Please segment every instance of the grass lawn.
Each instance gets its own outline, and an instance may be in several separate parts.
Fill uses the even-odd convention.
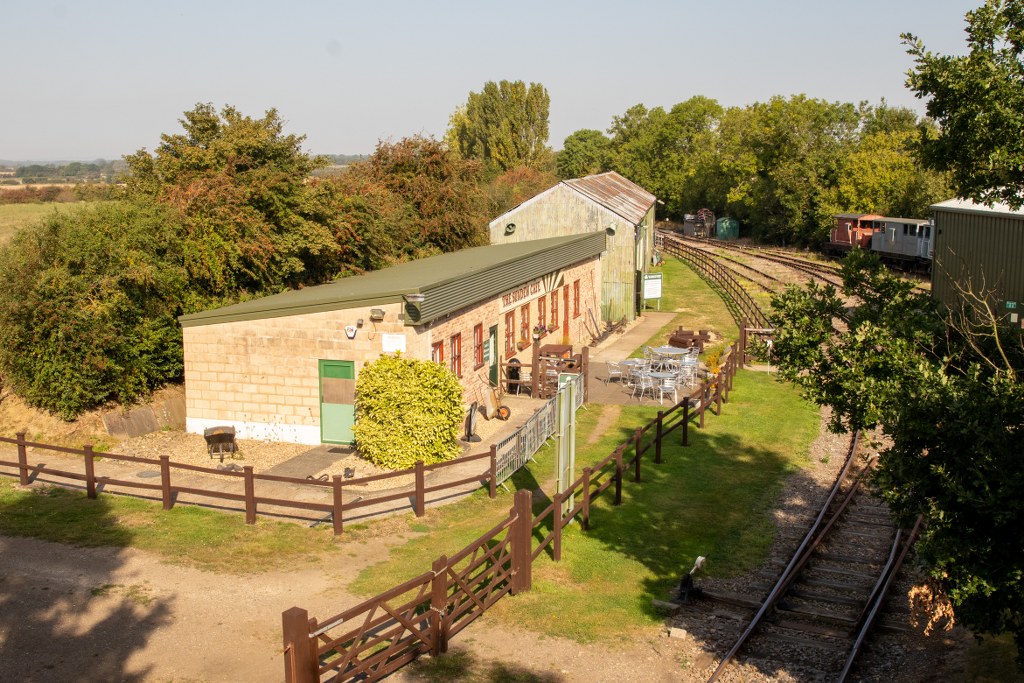
[[[337,546],[329,525],[315,529],[261,519],[254,525],[245,525],[241,516],[185,505],[163,512],[161,505],[151,501],[109,494],[90,500],[84,493],[57,488],[19,489],[16,480],[4,477],[0,481],[0,535],[30,537],[78,546],[134,547],[152,552],[171,562],[213,571],[241,574],[291,566],[300,561],[314,562],[323,553]]]
[[[805,463],[808,447],[818,432],[818,411],[800,399],[795,389],[763,374],[741,372],[721,417],[709,416],[706,429],[691,434],[691,446],[684,449],[675,437],[663,451],[664,464],[655,467],[652,454],[643,467],[642,483],[625,482],[622,508],[613,508],[609,491],[593,506],[590,532],[583,532],[575,524],[566,529],[561,563],[543,557],[534,564],[533,591],[500,602],[488,613],[493,618],[546,634],[568,636],[582,641],[619,639],[631,631],[659,627],[664,617],[650,608],[651,598],[662,598],[700,554],[708,557],[708,571],[715,575],[732,575],[753,568],[764,558],[774,529],[767,515],[785,476]],[[482,534],[508,512],[512,495],[504,494],[492,502],[482,494],[457,505],[436,509],[419,521],[427,533],[394,550],[388,561],[362,573],[353,589],[371,595],[409,578],[442,554],[452,554]],[[617,410],[611,406],[590,406],[589,412],[581,411],[576,459],[579,469],[600,459],[656,414],[656,407],[623,407],[613,427],[591,445],[587,440],[603,410]],[[533,489],[553,477],[552,449],[548,446],[516,481],[517,487]],[[538,510],[548,503],[544,500],[535,503]]]
[[[665,344],[670,334],[679,327],[696,331],[702,329],[713,330],[727,340],[738,340],[739,330],[717,292],[711,289],[683,260],[667,255],[659,268],[651,269],[663,273],[663,296],[660,302],[660,310],[678,312],[674,319],[645,342],[644,346],[660,346]],[[724,344],[707,346],[706,351],[721,348]],[[634,352],[633,357],[642,356],[642,347]],[[656,310],[650,304],[646,310]]]

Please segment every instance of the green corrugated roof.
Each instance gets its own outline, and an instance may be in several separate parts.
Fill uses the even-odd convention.
[[[326,284],[293,290],[216,309],[180,316],[179,321],[185,327],[314,313],[340,309],[400,302],[405,294],[445,291],[448,295],[442,308],[427,306],[421,324],[559,269],[598,255],[606,248],[603,232],[514,243],[477,247],[417,260],[361,275],[343,278]]]

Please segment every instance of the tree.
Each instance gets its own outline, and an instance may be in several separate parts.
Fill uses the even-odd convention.
[[[922,129],[920,139],[922,159],[931,168],[949,172],[958,195],[983,203],[1003,201],[1016,210],[1024,204],[1024,94],[1024,3],[1019,0],[987,0],[984,5],[966,14],[969,54],[962,56],[937,55],[927,50],[921,40],[907,32],[902,37],[908,52],[915,60],[915,66],[908,74],[907,86],[921,99],[926,99],[926,113],[940,125],[938,130]]]
[[[394,142],[381,142],[368,160],[354,164],[345,172],[333,180],[344,198],[339,219],[349,230],[362,257],[357,263],[364,268],[375,268],[402,260],[486,244],[484,201],[481,185],[481,165],[477,160],[460,158],[435,139],[417,136]]]
[[[834,334],[831,323],[845,308],[834,287],[791,288],[774,300],[775,350],[784,377],[799,384],[813,401],[833,408],[832,427],[836,430],[881,427],[891,443],[880,453],[876,484],[898,519],[907,526],[920,514],[926,523],[917,549],[935,581],[946,591],[959,618],[979,634],[1010,632],[1024,653],[1024,549],[1019,540],[1024,519],[1024,461],[1020,456],[1019,436],[1024,428],[1024,344],[1019,330],[1010,329],[986,304],[985,292],[963,290],[964,308],[944,313],[928,294],[886,272],[873,253],[854,251],[844,265],[844,294],[856,294],[862,302],[849,317],[849,332]]]
[[[581,129],[568,136],[563,143],[563,149],[556,155],[556,169],[559,177],[564,179],[581,177],[606,171],[611,140],[600,131],[588,129]]]
[[[323,158],[310,156],[301,150],[302,136],[283,134],[284,123],[273,108],[255,120],[226,105],[218,115],[212,104],[199,104],[182,118],[183,134],[165,135],[153,155],[143,149],[125,158],[129,171],[126,188],[129,197],[150,199],[175,208],[184,219],[182,241],[186,270],[205,295],[226,299],[248,292],[263,292],[312,281],[333,270],[343,241],[332,228],[330,204],[333,199],[319,183],[308,181],[311,173],[329,162]]]
[[[178,218],[171,209],[156,205],[114,201],[71,212],[55,213],[43,222],[20,231],[0,256],[0,360],[0,369],[7,384],[29,404],[55,412],[66,420],[112,399],[126,404],[147,394],[153,388],[183,375],[181,335],[177,322],[188,281],[182,258]]]
[[[518,166],[541,168],[550,163],[551,153],[547,145],[550,98],[544,86],[538,83],[511,82],[503,80],[498,83],[488,81],[480,93],[470,92],[466,106],[458,108],[451,118],[446,136],[449,147],[463,157],[481,160],[489,172],[495,175]]]
[[[360,454],[371,462],[390,469],[412,468],[418,459],[428,464],[450,460],[459,454],[458,434],[464,415],[462,405],[462,390],[454,374],[441,364],[385,354],[361,370],[356,387],[356,420],[353,431]]]

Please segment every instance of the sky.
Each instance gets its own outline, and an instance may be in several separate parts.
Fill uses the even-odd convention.
[[[801,94],[829,101],[887,103],[924,112],[924,104],[905,88],[906,73],[913,65],[899,34],[913,32],[933,53],[965,53],[964,14],[983,0],[739,0],[519,1],[514,2],[359,0],[269,2],[220,0],[155,2],[21,0],[7,3],[0,15],[0,159],[27,161],[115,159],[143,148],[153,151],[163,134],[179,133],[182,114],[201,102],[232,106],[253,118],[277,108],[288,132],[307,136],[302,148],[316,154],[370,154],[378,142],[418,135],[442,137],[452,112],[488,81],[519,80],[543,84],[550,96],[550,146],[559,150],[565,137],[584,127],[603,131],[633,104],[668,108],[695,95],[710,96],[726,106],[743,106],[775,96]]]

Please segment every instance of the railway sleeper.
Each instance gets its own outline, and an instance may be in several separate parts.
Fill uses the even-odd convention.
[[[816,566],[838,566],[839,569],[844,569],[850,565],[862,565],[881,568],[882,563],[878,558],[864,557],[858,557],[833,551],[826,553],[818,553],[812,558],[811,563]]]
[[[803,581],[802,585],[789,590],[786,596],[812,601],[833,603],[857,607],[863,606],[867,596],[859,597],[850,597],[849,592],[849,586],[845,587],[848,592],[844,594],[837,592],[828,592],[813,590],[813,588],[831,588],[838,591],[843,589],[843,586],[827,582]]]
[[[869,587],[873,586],[877,579],[879,572],[864,572],[835,567],[814,566],[814,580],[821,581],[832,581],[833,584],[844,585],[848,590]]]
[[[849,610],[844,613],[833,610],[824,609],[820,605],[805,603],[799,599],[793,600],[787,599],[779,603],[776,609],[777,613],[798,618],[802,617],[822,620],[830,623],[849,627],[856,623],[857,615],[851,614]]]

